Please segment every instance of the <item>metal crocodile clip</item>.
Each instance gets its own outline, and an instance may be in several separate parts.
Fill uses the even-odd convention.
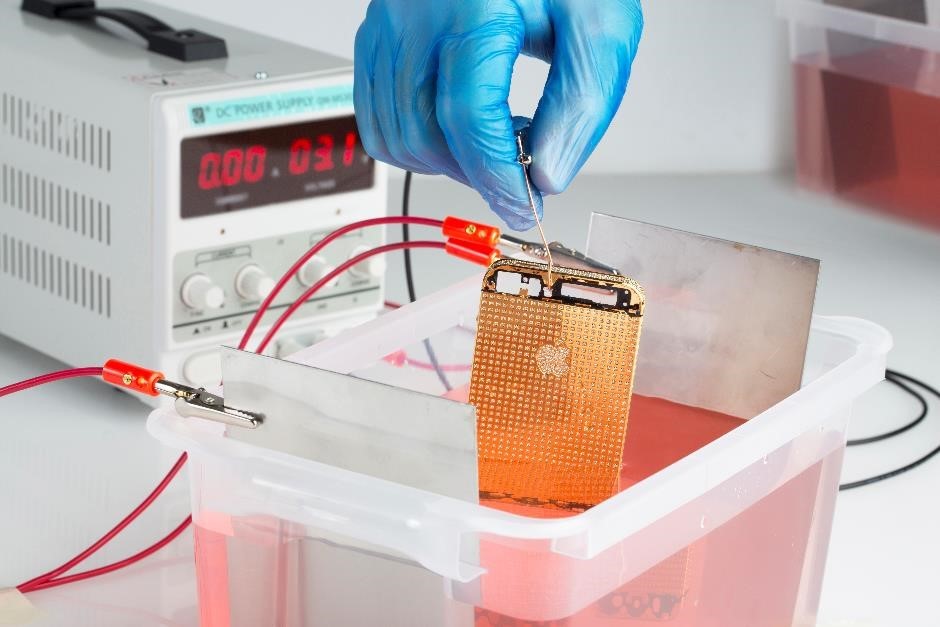
[[[175,398],[175,408],[178,414],[184,417],[195,417],[222,423],[227,425],[251,429],[255,429],[263,423],[263,415],[226,406],[223,397],[212,394],[201,388],[195,388],[164,380],[160,380],[154,385],[154,389],[164,396]]]
[[[514,248],[527,255],[542,261],[547,261],[550,253],[558,265],[571,268],[598,272],[620,276],[621,272],[614,268],[598,261],[574,249],[557,242],[553,242],[548,245],[548,253],[543,243],[531,242],[505,234],[500,237],[500,244],[506,247]]]

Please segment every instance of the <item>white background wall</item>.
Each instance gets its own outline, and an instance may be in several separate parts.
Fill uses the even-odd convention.
[[[587,167],[592,172],[689,172],[756,171],[786,167],[791,151],[790,92],[784,24],[775,17],[773,0],[645,0],[646,30],[625,104],[607,137]],[[330,2],[303,0],[270,0],[264,3],[227,0],[156,0],[163,4],[336,54],[352,57],[354,36],[369,0],[337,0]],[[534,109],[547,71],[542,63],[527,59],[518,66],[512,101],[515,114],[530,114]],[[413,0],[415,6],[432,6],[445,1],[480,1],[476,0]]]

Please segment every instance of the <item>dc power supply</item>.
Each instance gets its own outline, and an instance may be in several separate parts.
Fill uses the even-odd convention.
[[[364,154],[352,109],[353,76],[349,62],[277,40],[139,2],[126,2],[131,10],[94,13],[94,2],[52,2],[50,10],[75,19],[49,19],[4,2],[0,10],[0,167],[0,332],[72,365],[95,365],[113,356],[161,369],[170,377],[201,385],[219,381],[215,347],[235,343],[277,277],[324,234],[352,221],[386,214],[386,169]],[[367,263],[351,272],[302,309],[274,350],[283,354],[373,316],[383,305],[383,265]],[[342,239],[308,264],[274,304],[262,328],[314,282],[349,257],[383,242],[384,232],[378,229]],[[107,28],[108,16],[146,36],[149,50],[125,32]],[[166,31],[164,21],[198,30]]]

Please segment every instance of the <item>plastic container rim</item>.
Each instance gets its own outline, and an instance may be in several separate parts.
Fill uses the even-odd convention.
[[[916,47],[940,53],[940,30],[932,26],[865,12],[850,8],[827,5],[811,0],[777,0],[777,16],[805,26],[815,26],[906,47]]]
[[[809,430],[820,426],[832,413],[817,407],[823,402],[829,407],[847,405],[883,378],[885,358],[892,345],[891,335],[879,325],[856,318],[814,316],[812,328],[814,332],[841,336],[854,342],[857,347],[852,355],[783,401],[724,436],[586,512],[564,519],[533,519],[431,493],[220,437],[222,430],[219,425],[195,419],[183,419],[167,408],[155,410],[148,420],[148,432],[166,444],[195,454],[230,461],[242,459],[293,468],[326,480],[330,478],[364,481],[376,487],[415,497],[430,505],[436,514],[447,514],[464,533],[490,533],[509,538],[531,540],[555,540],[585,533],[599,525],[605,526],[612,515],[622,522],[618,534],[625,537],[648,526],[668,513],[730,478],[764,456]],[[607,546],[592,543],[583,556],[588,560]],[[800,409],[798,417],[787,410],[796,404]],[[853,377],[844,376],[851,370],[860,371]],[[750,455],[742,457],[740,450],[750,451]],[[701,472],[704,464],[709,472]],[[765,437],[770,430],[774,437]]]

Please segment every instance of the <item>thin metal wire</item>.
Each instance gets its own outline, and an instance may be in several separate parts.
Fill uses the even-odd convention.
[[[554,263],[549,244],[543,228],[541,220],[538,214],[534,197],[529,169],[533,161],[533,156],[525,151],[524,140],[524,133],[520,132],[516,134],[516,140],[519,153],[518,160],[523,169],[529,203],[532,210],[541,239],[543,243],[548,265],[548,271],[547,276],[549,285],[545,286],[550,290],[553,284],[552,277]]]

